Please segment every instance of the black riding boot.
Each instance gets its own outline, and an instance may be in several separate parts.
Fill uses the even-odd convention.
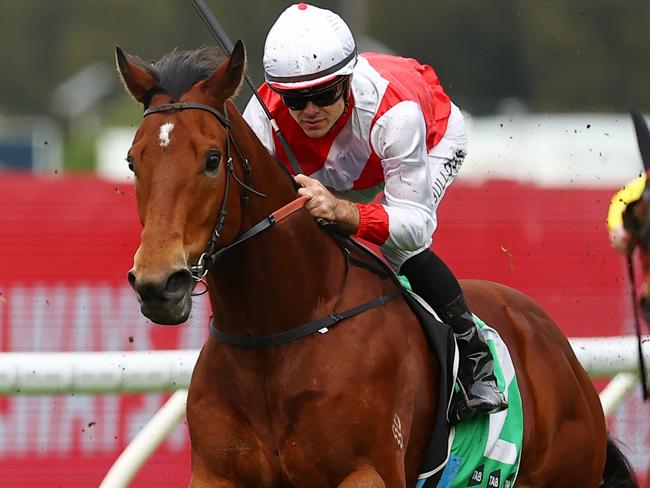
[[[476,325],[461,293],[454,301],[440,309],[439,314],[441,319],[452,327],[456,336],[460,359],[458,374],[458,379],[461,386],[464,402],[455,401],[450,410],[450,422],[455,425],[475,412],[489,414],[504,410],[508,406],[504,396],[498,389],[493,369],[493,359],[486,341],[481,331]]]
[[[400,271],[408,278],[414,292],[423,298],[436,312],[444,322],[451,326],[456,336],[460,356],[458,378],[462,390],[452,405],[449,414],[449,419],[452,424],[456,424],[475,413],[494,413],[507,408],[507,403],[502,393],[498,390],[493,370],[493,361],[487,344],[482,334],[474,322],[472,315],[466,304],[458,281],[444,262],[430,250],[425,250],[407,260],[402,266]]]

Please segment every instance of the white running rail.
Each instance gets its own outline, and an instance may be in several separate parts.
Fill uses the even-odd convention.
[[[198,356],[199,350],[170,350],[166,351],[120,352],[71,352],[43,353],[3,352],[0,356],[0,395],[33,394],[102,393],[170,392],[188,387],[192,371]],[[573,338],[570,342],[579,360],[592,378],[609,378],[619,374],[635,372],[638,364],[636,337],[627,336],[595,338]],[[644,356],[650,367],[650,336],[645,336],[643,344]]]
[[[192,371],[198,357],[199,350],[169,350],[165,351],[120,352],[70,352],[42,353],[4,352],[0,354],[0,394],[11,395],[22,394],[109,393],[169,392],[188,387]]]
[[[187,390],[183,389],[175,392],[163,406],[137,435],[125,449],[112,466],[98,488],[111,488],[126,487],[137,473],[146,460],[150,457],[178,423],[184,418],[187,398]]]

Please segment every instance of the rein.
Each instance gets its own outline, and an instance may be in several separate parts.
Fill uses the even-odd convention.
[[[399,287],[391,293],[384,295],[342,312],[336,312],[337,306],[345,293],[341,293],[330,314],[285,331],[276,334],[255,337],[237,336],[223,332],[216,327],[213,318],[210,319],[209,330],[212,337],[225,344],[242,348],[261,348],[275,346],[294,341],[318,332],[322,334],[327,333],[331,327],[344,320],[386,303],[401,295],[403,289]],[[231,248],[263,231],[302,208],[309,197],[301,196],[277,210],[252,227],[231,244],[221,249],[214,254],[215,260]],[[391,274],[383,274],[381,269],[375,269],[351,257],[348,249],[342,246],[339,240],[335,238],[345,257],[346,270],[343,290],[344,292],[347,285],[350,261],[383,277],[387,277]]]
[[[267,216],[238,237],[234,242],[210,254],[204,253],[199,259],[199,263],[209,269],[216,261],[220,257],[227,251],[269,228],[276,223],[280,221],[302,208],[309,197],[305,196],[301,196]],[[203,276],[208,273],[206,269]]]
[[[392,292],[359,305],[343,312],[335,312],[347,286],[348,280],[350,263],[368,270],[384,279],[395,275],[384,270],[385,266],[376,257],[377,267],[373,266],[353,257],[347,245],[352,245],[366,252],[370,252],[366,248],[352,240],[338,234],[333,228],[329,233],[341,249],[345,257],[345,275],[343,289],[332,309],[332,313],[304,324],[282,332],[265,336],[251,337],[231,335],[220,330],[215,326],[213,319],[210,320],[210,333],[212,337],[223,343],[236,347],[252,349],[276,346],[303,338],[317,332],[321,334],[327,333],[331,327],[343,320],[384,304],[399,296],[402,292],[401,286]],[[329,230],[325,226],[323,230]]]

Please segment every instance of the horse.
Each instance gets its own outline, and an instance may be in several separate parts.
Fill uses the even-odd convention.
[[[650,186],[646,177],[645,185],[639,199],[628,202],[625,206],[623,213],[623,225],[630,238],[628,260],[629,277],[634,288],[635,282],[633,266],[635,261],[633,252],[637,250],[643,273],[643,284],[638,302],[639,308],[646,325],[650,328],[650,262],[648,258],[650,251]],[[650,170],[650,131],[644,117],[636,110],[631,110],[631,114],[643,165],[646,176]],[[636,332],[640,348],[642,331],[636,311],[636,304],[632,304],[635,309],[634,315]],[[645,363],[640,360],[641,381],[646,382]],[[650,466],[647,473],[647,488],[650,488]],[[636,288],[631,291],[636,301]],[[647,387],[644,382],[644,395]]]
[[[152,65],[116,49],[117,70],[128,93],[146,109],[126,159],[134,174],[137,212],[142,225],[141,241],[128,277],[145,316],[159,324],[180,324],[189,317],[192,293],[199,282],[206,285],[213,314],[211,333],[202,348],[191,379],[186,412],[191,445],[191,487],[413,487],[432,426],[441,374],[419,323],[394,280],[383,277],[369,267],[353,265],[337,240],[307,212],[287,169],[272,157],[243,119],[233,101],[244,76],[246,56],[242,41],[236,42],[230,55],[218,59],[208,50],[173,52]],[[621,453],[609,439],[597,393],[561,331],[543,309],[519,291],[486,281],[463,281],[462,286],[472,310],[501,333],[516,365],[524,412],[524,437],[517,486],[523,488],[636,486]]]
[[[632,248],[629,253],[637,249],[644,275],[643,281],[644,285],[641,290],[641,295],[638,302],[645,323],[650,329],[650,279],[648,253],[650,252],[650,186],[647,182],[639,200],[631,202],[626,206],[624,213],[624,227],[630,235]],[[639,117],[635,120],[637,129],[637,135],[640,147],[650,147],[650,138],[645,121],[641,122],[645,130],[639,128],[638,121],[643,120]],[[633,265],[633,258],[631,253],[628,257],[628,265],[630,269],[630,276],[634,276]],[[637,335],[641,342],[641,327],[635,314],[635,323]],[[650,466],[646,475],[646,487],[650,488]],[[645,156],[643,159],[646,172],[650,169],[650,163]],[[645,376],[642,372],[641,381],[647,381]],[[640,363],[640,369],[645,368],[644,363]]]
[[[650,186],[647,179],[639,199],[628,202],[625,206],[623,213],[623,225],[630,237],[629,250],[627,255],[629,276],[633,288],[632,292],[634,312],[636,334],[641,348],[642,334],[641,326],[637,311],[637,304],[646,325],[650,328],[650,262],[648,258],[650,251]],[[644,119],[637,111],[631,111],[639,147],[646,174],[650,171],[650,132]],[[636,261],[640,262],[643,275],[643,284],[638,302],[636,289],[634,265]],[[643,384],[643,394],[647,393],[645,364],[640,353],[640,362],[639,369],[641,373],[640,379]],[[650,466],[647,472],[647,488],[650,488]],[[636,250],[640,259],[636,260],[633,254]]]

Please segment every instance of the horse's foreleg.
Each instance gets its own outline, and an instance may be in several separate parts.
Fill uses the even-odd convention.
[[[354,471],[345,478],[338,486],[338,488],[386,488],[385,482],[375,469],[369,466],[365,466]]]

